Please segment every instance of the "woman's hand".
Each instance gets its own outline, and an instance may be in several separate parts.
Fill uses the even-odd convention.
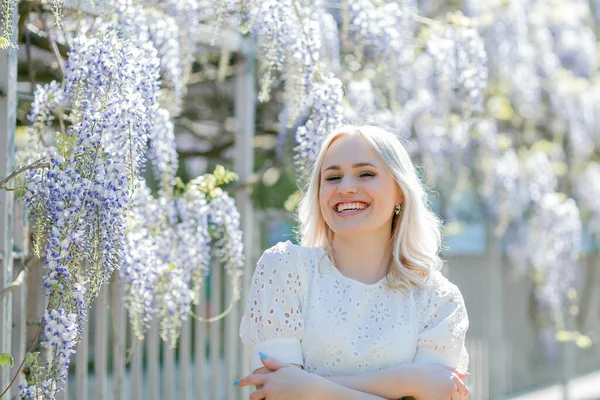
[[[469,391],[463,381],[468,375],[459,372],[453,368],[447,367],[441,364],[423,364],[414,366],[417,370],[415,386],[416,390],[414,397],[417,400],[468,400],[469,396]]]
[[[323,386],[324,379],[307,372],[290,364],[284,364],[275,359],[261,357],[263,364],[273,372],[267,373],[254,373],[236,382],[237,387],[241,387],[254,385],[260,388],[250,395],[250,400],[301,400],[318,398],[317,394]]]

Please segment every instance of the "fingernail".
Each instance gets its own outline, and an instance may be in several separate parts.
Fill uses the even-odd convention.
[[[237,380],[233,383],[234,385],[235,386],[237,387],[238,386],[240,381],[238,380]]]
[[[261,352],[259,352],[259,356],[263,359],[265,360],[268,359],[268,356],[265,354]]]

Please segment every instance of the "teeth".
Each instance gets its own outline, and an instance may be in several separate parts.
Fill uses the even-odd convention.
[[[341,212],[351,210],[361,210],[366,208],[367,207],[365,204],[361,203],[341,203],[343,204],[338,204],[337,209],[338,212]]]

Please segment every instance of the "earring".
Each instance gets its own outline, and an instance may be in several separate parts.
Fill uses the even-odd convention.
[[[402,212],[403,208],[403,204],[398,204],[397,206],[396,204],[394,211],[396,215],[398,215]]]

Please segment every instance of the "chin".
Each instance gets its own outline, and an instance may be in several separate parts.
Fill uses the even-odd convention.
[[[336,236],[352,238],[357,238],[355,237],[365,234],[367,234],[371,231],[367,227],[363,226],[338,226],[333,230]]]

